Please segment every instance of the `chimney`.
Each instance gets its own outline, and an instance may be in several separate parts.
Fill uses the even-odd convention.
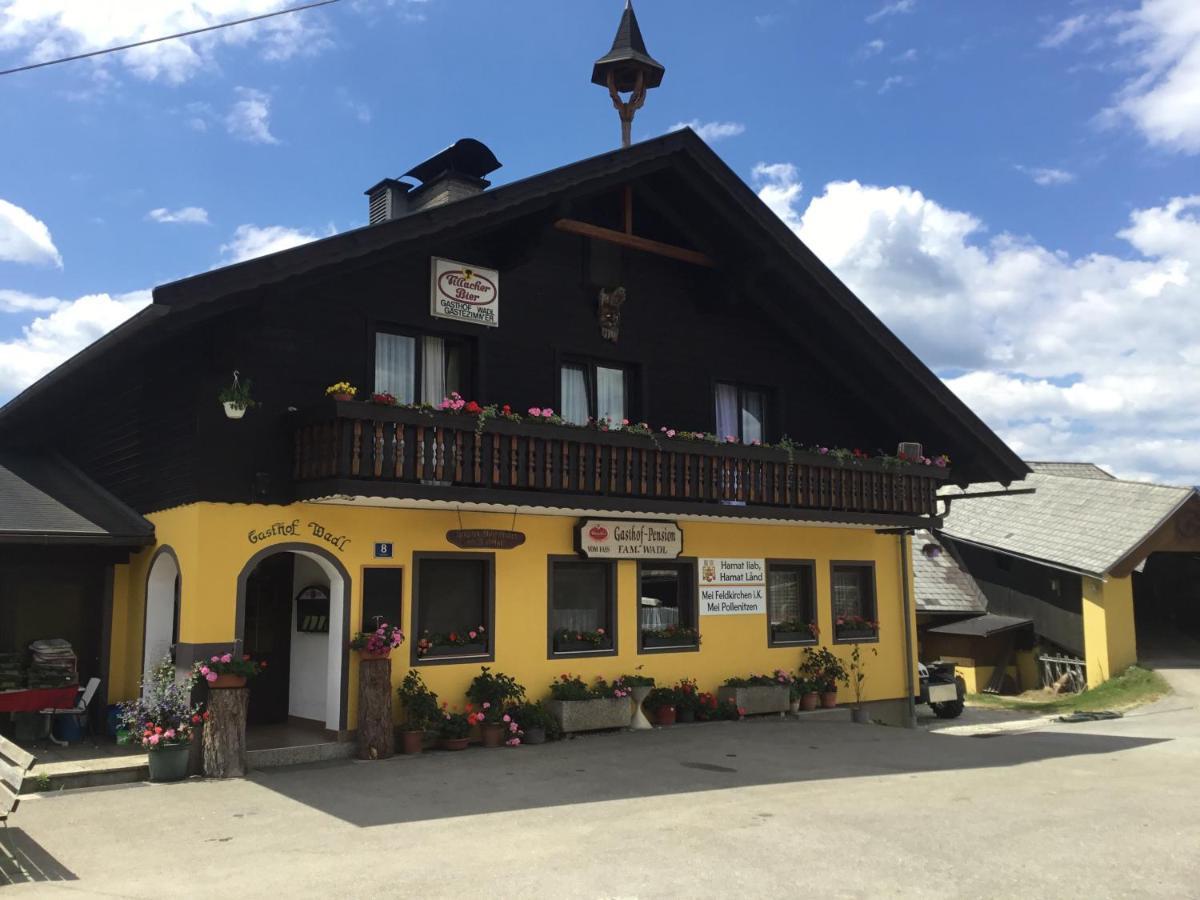
[[[403,177],[416,179],[422,183],[408,194],[408,212],[417,212],[463,199],[480,193],[491,185],[484,177],[499,168],[501,164],[487,146],[475,139],[463,138],[444,150],[409,170]]]
[[[364,192],[369,198],[369,224],[373,225],[401,217],[408,211],[407,195],[413,186],[391,178],[381,181]]]

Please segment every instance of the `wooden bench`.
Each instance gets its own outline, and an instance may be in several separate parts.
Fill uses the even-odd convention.
[[[0,821],[7,827],[8,816],[15,812],[19,804],[19,796],[23,780],[35,763],[35,757],[4,737],[0,735]]]

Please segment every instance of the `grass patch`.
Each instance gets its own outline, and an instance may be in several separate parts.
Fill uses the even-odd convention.
[[[1170,693],[1170,687],[1158,673],[1133,665],[1123,673],[1092,689],[1079,694],[1052,695],[1046,690],[1030,691],[1017,696],[1001,696],[989,694],[968,694],[967,701],[972,705],[991,708],[999,708],[1040,713],[1066,713],[1078,711],[1121,710],[1149,702]]]

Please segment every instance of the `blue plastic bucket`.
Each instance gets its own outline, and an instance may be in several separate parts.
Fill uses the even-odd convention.
[[[53,728],[54,736],[61,741],[74,742],[81,741],[85,735],[85,731],[78,715],[61,715],[54,717]]]

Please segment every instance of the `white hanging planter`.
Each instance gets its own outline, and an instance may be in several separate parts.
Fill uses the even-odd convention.
[[[241,419],[245,415],[246,407],[240,405],[230,401],[223,402],[223,405],[227,418],[235,420]]]

